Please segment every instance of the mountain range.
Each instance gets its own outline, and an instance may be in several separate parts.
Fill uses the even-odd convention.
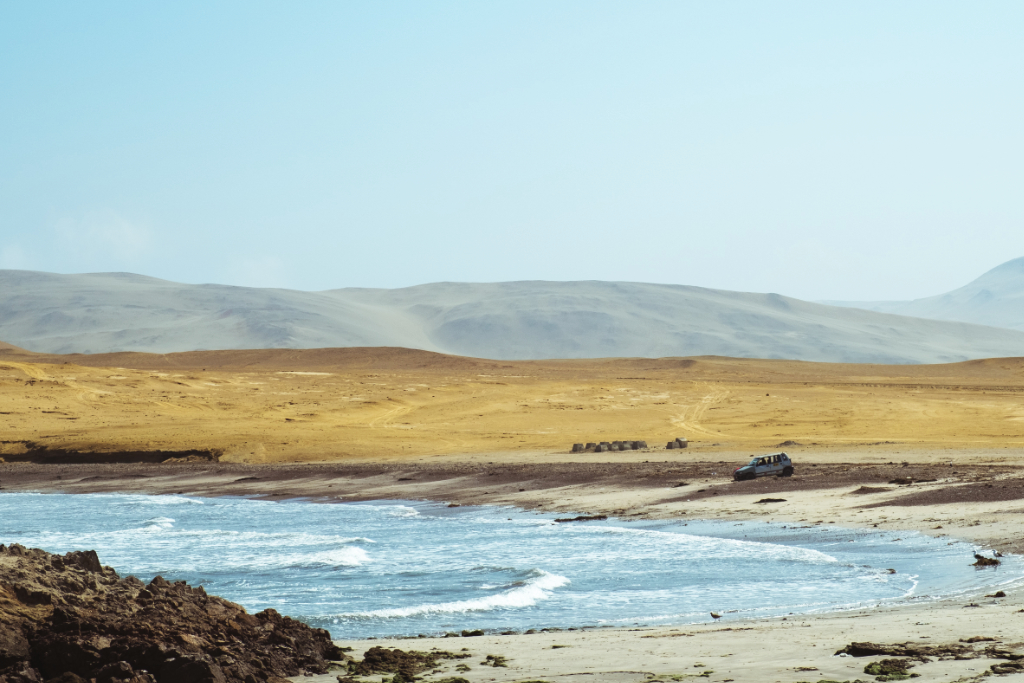
[[[713,355],[840,362],[911,363],[953,362],[975,358],[1024,355],[1024,320],[1019,303],[1024,300],[1024,259],[1017,259],[946,295],[910,302],[814,303],[774,294],[746,293],[678,285],[593,281],[568,282],[438,283],[398,289],[349,288],[317,292],[178,283],[127,273],[65,275],[30,271],[0,270],[0,339],[33,351],[52,353],[93,353],[117,351],[167,352],[212,349],[396,346],[493,359],[652,357]]]
[[[964,286],[944,294],[910,301],[865,301],[861,302],[825,301],[821,303],[923,318],[955,321],[1024,330],[1024,256],[1007,262],[991,270]]]

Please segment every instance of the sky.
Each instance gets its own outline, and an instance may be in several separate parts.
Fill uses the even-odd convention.
[[[813,300],[913,299],[954,289],[1024,250],[1024,2],[685,2],[524,0],[513,2],[109,2],[0,3],[0,267],[65,273],[127,271],[182,282],[320,290],[344,287],[401,287],[437,281],[630,280],[782,294]]]

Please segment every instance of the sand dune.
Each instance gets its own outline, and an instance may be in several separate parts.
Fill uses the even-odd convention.
[[[989,271],[965,286],[944,294],[910,301],[898,301],[824,302],[835,306],[854,307],[878,312],[932,319],[955,321],[1020,330],[1024,330],[1024,256],[1005,263]]]
[[[772,294],[753,294],[683,286],[612,282],[516,282],[487,284],[441,283],[394,290],[346,289],[319,292],[182,284],[124,273],[67,275],[0,270],[0,338],[33,351],[56,353],[95,353],[117,351],[169,352],[214,349],[303,348],[375,346],[405,347],[475,357],[513,359],[686,356],[709,355],[756,358],[779,358],[834,362],[921,363],[952,362],[975,358],[1024,355],[1024,333],[957,323],[922,320],[811,303]]]

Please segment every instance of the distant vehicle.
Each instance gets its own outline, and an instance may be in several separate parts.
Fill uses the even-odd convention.
[[[794,468],[791,460],[785,452],[754,457],[749,463],[734,470],[734,480],[739,481],[772,475],[789,477],[793,474]]]

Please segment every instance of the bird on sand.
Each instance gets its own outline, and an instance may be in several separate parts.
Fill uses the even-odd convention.
[[[721,615],[719,614],[714,612],[710,612],[710,614],[714,620],[715,618],[716,620],[721,618]]]

